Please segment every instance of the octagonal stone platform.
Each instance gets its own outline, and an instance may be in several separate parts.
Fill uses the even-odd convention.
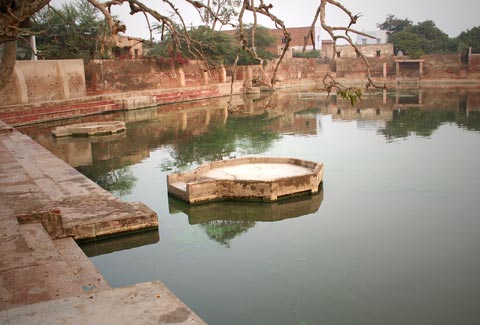
[[[323,164],[310,161],[290,158],[256,157],[248,157],[237,159],[217,161],[202,166],[190,172],[171,174],[167,176],[168,192],[173,195],[188,202],[193,203],[225,199],[259,199],[265,201],[275,201],[284,196],[317,193],[323,178]]]
[[[52,130],[52,135],[55,137],[81,136],[87,136],[108,135],[123,132],[127,129],[126,128],[125,123],[121,121],[106,121],[104,122],[94,122],[73,124],[65,126],[61,126],[57,127]]]

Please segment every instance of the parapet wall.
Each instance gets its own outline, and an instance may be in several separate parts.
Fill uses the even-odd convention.
[[[46,60],[42,61],[17,61],[14,70],[13,77],[9,84],[0,92],[0,106],[33,103],[45,101],[50,101],[83,97],[86,95],[86,89],[84,73],[84,65],[83,60]]]

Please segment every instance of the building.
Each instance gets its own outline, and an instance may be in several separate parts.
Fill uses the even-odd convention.
[[[387,31],[383,30],[377,30],[373,31],[368,31],[364,32],[364,33],[373,37],[369,37],[362,35],[357,35],[356,43],[354,44],[359,45],[369,45],[382,44],[386,44],[388,41],[388,35]]]
[[[134,37],[119,35],[115,35],[112,39],[113,46],[112,47],[112,54],[114,58],[119,59],[137,59],[143,57],[143,39]]]
[[[379,30],[377,31],[364,32],[367,34],[372,36],[374,38],[370,38],[362,35],[358,35],[355,44],[363,55],[367,57],[385,57],[394,55],[394,48],[392,43],[387,43],[388,35],[386,31]],[[338,58],[355,58],[360,56],[351,45],[347,44],[337,45],[333,54],[333,40],[322,40],[322,57],[329,59],[334,55]]]
[[[306,51],[317,50],[321,50],[322,46],[321,33],[321,26],[315,26],[313,32],[313,37],[309,36],[310,27],[297,27],[287,28],[291,38],[290,45],[291,52],[302,51],[306,40],[307,42]],[[286,39],[282,29],[270,29],[270,32],[274,37],[275,35],[276,43],[273,50],[274,50],[276,54],[280,55],[284,49],[286,43]]]

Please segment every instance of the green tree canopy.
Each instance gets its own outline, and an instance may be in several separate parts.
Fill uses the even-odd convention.
[[[389,32],[389,42],[393,43],[397,52],[401,51],[411,56],[416,58],[423,54],[440,53],[453,53],[457,51],[458,47],[458,43],[457,39],[451,38],[445,33],[437,27],[433,21],[429,20],[415,24],[408,19],[400,19],[392,15],[388,15],[386,19],[383,23],[377,24],[378,27]]]
[[[108,28],[104,22],[104,20],[97,15],[97,10],[84,0],[74,3],[66,3],[59,9],[44,8],[34,16],[33,31],[37,33],[37,48],[42,57],[49,59],[60,59],[83,58],[86,62],[98,51],[98,47],[103,44],[99,38],[106,35]]]
[[[471,47],[472,48],[472,52],[476,53],[480,53],[480,26],[478,26],[463,32],[458,36],[459,44],[459,49],[463,49]]]
[[[407,28],[407,32],[408,31],[419,36],[421,40],[420,46],[425,53],[446,53],[455,52],[457,49],[456,42],[450,39],[449,36],[438,28],[433,21],[427,20]]]
[[[383,30],[387,31],[391,33],[396,33],[404,31],[407,28],[412,26],[413,22],[408,19],[400,19],[396,17],[392,14],[389,14],[386,19],[383,23],[377,24],[377,27]]]
[[[278,56],[274,53],[272,53],[271,48],[275,43],[275,36],[272,35],[267,28],[263,26],[257,25],[255,32],[255,48],[259,58],[265,60],[269,60]],[[252,59],[251,55],[245,50],[241,49],[238,64],[241,65],[258,64],[259,62]],[[249,25],[244,28],[247,41],[247,46],[250,47],[252,46],[252,32],[253,26]],[[237,29],[237,39],[239,32]]]
[[[424,52],[421,46],[422,39],[418,35],[411,32],[405,31],[400,32],[396,33],[390,35],[390,40],[394,45],[395,51],[397,54],[400,50],[405,54],[410,56],[413,58],[417,58],[424,54]]]

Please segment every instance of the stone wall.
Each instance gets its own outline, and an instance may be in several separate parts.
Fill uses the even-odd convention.
[[[83,60],[45,60],[43,61],[17,61],[14,70],[13,77],[9,84],[4,89],[0,91],[0,106],[31,103],[83,97],[86,95],[86,91]]]
[[[336,61],[336,76],[339,78],[350,78],[354,79],[365,78],[367,75],[367,69],[364,62],[361,58],[338,58]],[[383,78],[384,76],[389,77],[395,77],[395,68],[394,57],[376,57],[374,58],[369,58],[367,59],[370,65],[370,73],[373,78]]]
[[[178,68],[167,67],[164,62],[154,58],[145,58],[140,60],[95,60],[90,62],[85,69],[85,74],[88,88],[98,92],[121,92],[151,89],[155,89],[198,86],[219,83],[222,79],[223,71],[220,69],[207,71],[204,67],[203,63],[196,61],[192,61]]]
[[[462,78],[466,77],[468,65],[461,63],[459,54],[444,54],[440,55],[436,54],[426,55],[422,56],[424,63],[423,77],[426,78],[444,79],[446,78],[453,79]]]
[[[474,73],[480,73],[480,54],[470,54],[469,57],[469,67],[468,65],[469,72]]]
[[[361,45],[357,45],[360,51],[367,57],[388,57],[393,56],[394,52],[392,43],[388,43],[384,44],[377,44]],[[344,58],[356,58],[357,54],[355,50],[352,46],[348,45],[340,45],[336,47],[337,57]]]

